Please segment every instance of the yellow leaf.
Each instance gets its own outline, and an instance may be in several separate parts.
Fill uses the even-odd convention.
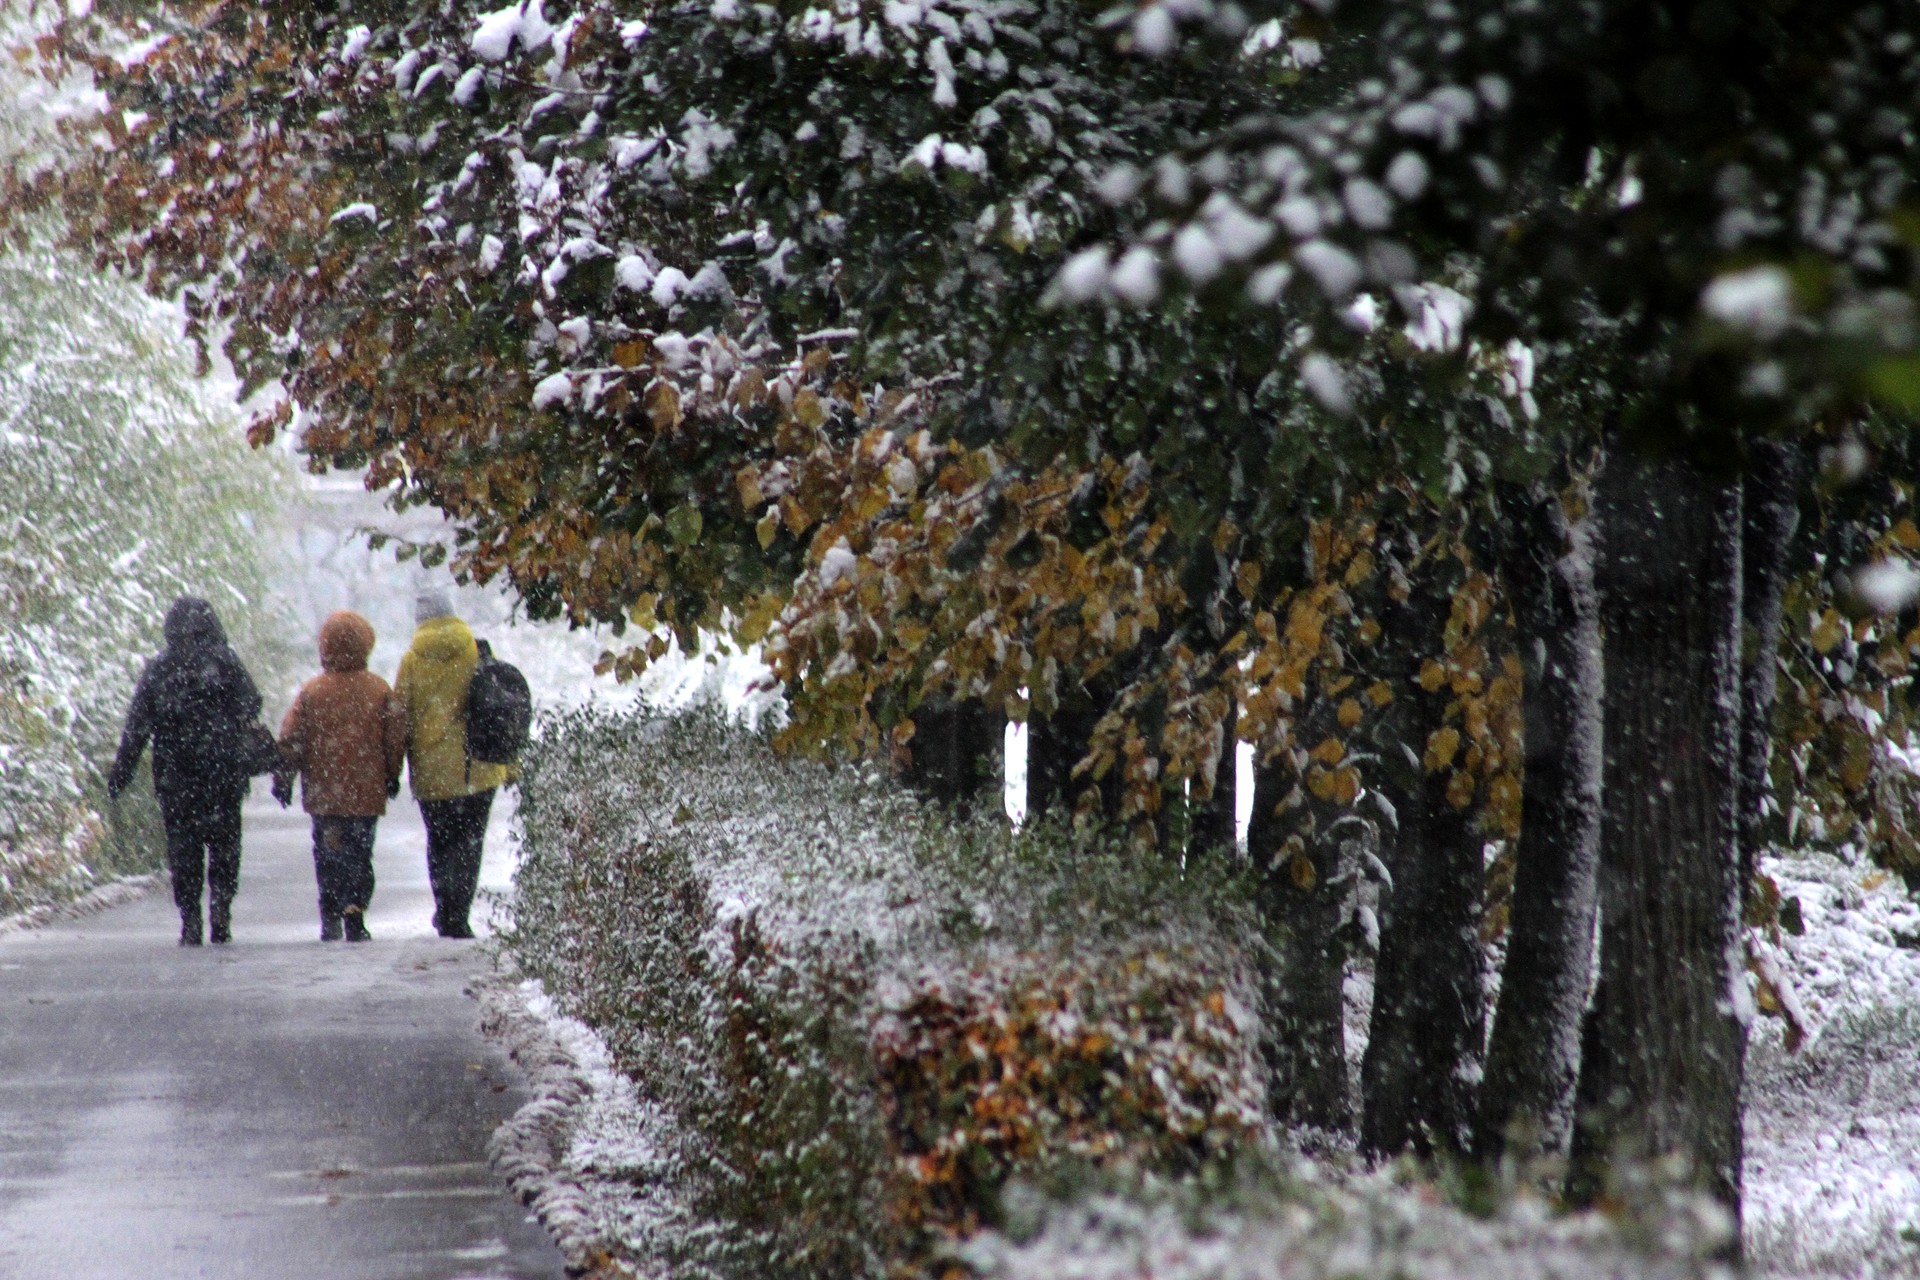
[[[645,401],[650,421],[656,431],[666,432],[679,425],[682,419],[681,404],[677,390],[668,383],[661,382],[655,384],[646,394]]]
[[[795,419],[810,428],[818,428],[826,419],[826,409],[824,403],[818,394],[810,388],[803,388],[795,395],[792,413]]]
[[[1446,670],[1440,663],[1432,659],[1427,659],[1422,665],[1417,677],[1417,682],[1423,690],[1429,693],[1437,693],[1446,684]]]
[[[736,483],[743,507],[750,510],[759,506],[764,502],[764,495],[758,481],[757,469],[749,466],[740,469],[736,474]]]
[[[1920,529],[1910,517],[1904,517],[1896,523],[1891,532],[1892,539],[1900,546],[1909,550],[1920,550]]]
[[[1460,745],[1460,733],[1452,726],[1443,726],[1430,736],[1423,758],[1424,767],[1430,772],[1435,772],[1451,765]]]
[[[1352,698],[1345,698],[1339,705],[1337,712],[1338,723],[1344,728],[1351,729],[1358,726],[1364,716],[1359,702]]]
[[[755,529],[758,542],[763,550],[769,548],[778,531],[780,523],[778,511],[771,509],[756,523]]]
[[[1310,891],[1317,885],[1317,872],[1311,860],[1303,854],[1296,854],[1289,862],[1289,875],[1295,886],[1302,891]]]
[[[891,492],[883,486],[870,486],[860,493],[853,506],[854,515],[861,520],[870,520],[888,506],[892,500]]]
[[[1450,780],[1446,792],[1446,797],[1450,805],[1456,809],[1465,809],[1472,803],[1476,788],[1472,775],[1464,772],[1456,772]]]
[[[1370,551],[1363,549],[1350,562],[1343,579],[1344,583],[1350,586],[1359,584],[1371,576],[1375,568],[1375,559]]]
[[[1519,835],[1522,813],[1522,791],[1520,782],[1511,774],[1500,774],[1489,783],[1487,799],[1488,818],[1491,826],[1500,833],[1510,836]]]
[[[1328,736],[1310,752],[1310,758],[1330,766],[1339,764],[1345,754],[1344,744],[1336,737]]]
[[[1377,681],[1366,690],[1366,697],[1375,708],[1384,708],[1392,702],[1394,696],[1389,685],[1383,681]]]
[[[930,628],[924,624],[912,619],[904,618],[895,623],[893,630],[895,640],[909,653],[917,652],[930,633]]]
[[[736,402],[740,408],[751,408],[765,399],[767,392],[765,378],[758,367],[749,367],[740,375],[733,394]]]
[[[1252,601],[1256,596],[1262,570],[1260,564],[1254,561],[1242,561],[1235,570],[1235,578],[1236,586],[1243,598]]]
[[[1329,798],[1335,803],[1345,806],[1351,806],[1358,797],[1360,786],[1360,776],[1358,770],[1351,766],[1345,766],[1334,771],[1331,777],[1331,794]]]
[[[622,368],[634,369],[646,361],[651,345],[644,339],[637,339],[617,344],[611,349],[612,362]]]
[[[1818,653],[1825,654],[1832,651],[1839,643],[1845,633],[1845,624],[1835,610],[1828,608],[1822,615],[1814,627],[1810,637],[1812,645]]]
[[[747,644],[756,643],[765,636],[783,607],[783,599],[777,594],[769,592],[759,596],[749,605],[736,628],[739,640]]]
[[[1871,742],[1864,733],[1857,730],[1846,734],[1842,744],[1839,774],[1842,784],[1847,790],[1857,792],[1863,789],[1872,776],[1873,768],[1873,751]]]

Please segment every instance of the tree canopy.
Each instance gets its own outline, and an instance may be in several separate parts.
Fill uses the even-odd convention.
[[[195,339],[286,396],[250,427],[256,444],[290,429],[313,467],[365,468],[368,485],[448,513],[458,573],[510,580],[531,615],[645,633],[605,664],[627,674],[703,629],[760,644],[792,703],[786,747],[907,757],[942,709],[964,704],[1045,727],[1076,772],[1067,796],[1166,848],[1196,825],[1236,737],[1263,763],[1253,842],[1299,974],[1318,966],[1319,1029],[1339,1028],[1337,929],[1361,923],[1355,840],[1418,873],[1387,935],[1370,1082],[1471,1079],[1485,1018],[1469,947],[1437,959],[1413,944],[1548,911],[1559,987],[1584,993],[1596,873],[1613,922],[1660,908],[1659,867],[1710,886],[1694,1013],[1716,1026],[1737,1082],[1738,901],[1761,830],[1866,842],[1892,863],[1917,865],[1904,805],[1914,587],[1910,413],[1920,401],[1913,6],[1891,0],[1743,7],[1726,0],[1506,0],[1249,4],[1172,0],[1107,9],[1060,0],[583,3],[307,0],[265,7],[146,4],[55,18],[35,53],[54,83],[89,75],[105,97],[60,163],[15,169],[10,209],[55,209],[96,260],[186,302]],[[1607,718],[1690,727],[1603,762],[1599,752],[1601,607],[1608,644],[1685,629],[1692,653],[1607,649]],[[1367,1140],[1467,1143],[1464,1095]],[[1657,815],[1600,803],[1660,794],[1651,770],[1699,778],[1701,812]],[[1318,1072],[1337,1121],[1345,1071],[1275,1050],[1282,1080]],[[1603,945],[1602,992],[1645,981],[1620,939]],[[1578,892],[1540,895],[1528,877],[1557,856]],[[1676,1138],[1724,1171],[1721,1139]],[[1699,863],[1639,856],[1663,838]]]

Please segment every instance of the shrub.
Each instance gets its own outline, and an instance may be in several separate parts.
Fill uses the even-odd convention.
[[[1176,867],[1050,826],[1016,836],[990,820],[967,823],[919,805],[870,768],[788,761],[708,707],[671,718],[584,710],[548,720],[526,763],[521,812],[523,854],[507,947],[566,1011],[601,1029],[621,1066],[680,1119],[682,1140],[667,1164],[701,1230],[645,1244],[681,1274],[868,1277],[936,1265],[952,1244],[999,1220],[1001,1193],[1013,1178],[1067,1165],[1185,1174],[1267,1138],[1252,991],[1262,939],[1231,867]]]

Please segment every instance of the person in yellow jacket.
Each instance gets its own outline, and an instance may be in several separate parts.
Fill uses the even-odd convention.
[[[399,665],[393,690],[406,720],[406,756],[411,789],[426,824],[428,871],[436,906],[433,926],[443,938],[472,938],[468,919],[478,880],[486,828],[495,791],[510,775],[508,767],[469,760],[465,745],[467,692],[479,658],[477,642],[467,624],[454,615],[444,592],[424,590],[416,598],[416,632]]]

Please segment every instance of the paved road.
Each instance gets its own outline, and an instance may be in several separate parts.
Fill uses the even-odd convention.
[[[433,937],[418,809],[403,796],[379,829],[371,944],[320,944],[306,820],[269,802],[250,804],[232,946],[178,949],[177,918],[165,893],[79,921],[0,939],[0,1280],[450,1280],[563,1276],[563,1263],[538,1226],[490,1177],[483,1154],[490,1131],[525,1099],[511,1065],[477,1034],[478,1006],[461,989],[486,964],[475,944]],[[497,810],[482,883],[502,885],[509,869]]]

